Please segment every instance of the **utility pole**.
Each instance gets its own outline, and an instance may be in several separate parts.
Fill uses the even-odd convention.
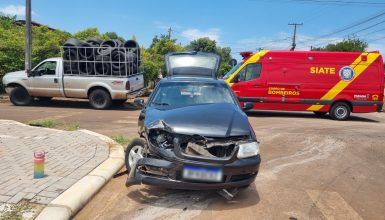
[[[294,26],[294,31],[292,41],[292,46],[290,50],[293,51],[294,51],[294,50],[296,46],[296,36],[297,26],[301,26],[304,24],[302,23],[289,23],[288,25]]]
[[[31,72],[31,60],[32,46],[32,42],[31,23],[31,0],[26,0],[26,4],[25,23],[25,69],[27,74],[29,75]]]
[[[168,39],[171,40],[171,32],[173,31],[171,27],[168,29]]]

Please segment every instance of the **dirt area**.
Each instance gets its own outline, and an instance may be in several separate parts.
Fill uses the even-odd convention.
[[[249,119],[261,143],[262,162],[260,172],[255,183],[240,192],[234,201],[228,202],[214,191],[194,191],[174,190],[142,185],[126,188],[124,184],[126,180],[126,175],[111,180],[78,214],[75,219],[232,219],[354,219],[385,219],[385,117],[385,113],[353,114],[351,120],[342,122],[331,120],[327,117],[316,117],[312,113],[300,112],[273,112],[258,111],[249,114]],[[0,118],[17,120],[22,122],[45,117],[54,117],[71,122],[77,121],[80,126],[106,135],[121,134],[136,135],[136,123],[139,111],[127,106],[106,111],[93,110],[85,102],[55,101],[49,106],[15,107],[8,103],[0,103]]]

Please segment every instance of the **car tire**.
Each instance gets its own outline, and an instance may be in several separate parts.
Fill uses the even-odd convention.
[[[329,114],[333,120],[345,120],[350,117],[351,110],[350,106],[347,103],[343,102],[338,102],[334,104],[333,105],[331,109],[330,108]]]
[[[127,171],[128,175],[129,174],[131,170],[131,166],[133,165],[132,156],[130,153],[132,154],[132,150],[134,153],[137,153],[137,150],[142,149],[142,152],[141,157],[143,157],[145,151],[146,145],[144,140],[140,138],[136,138],[130,142],[127,147],[125,153],[125,164]]]
[[[323,116],[327,114],[327,112],[323,112],[315,111],[313,113],[318,116]]]
[[[121,106],[125,104],[123,103],[126,103],[127,100],[125,99],[121,99],[123,100],[114,100],[112,101],[113,105],[117,106]]]
[[[109,93],[106,91],[102,89],[96,89],[92,91],[91,92],[89,96],[89,101],[92,107],[96,109],[106,109],[110,107],[112,103],[112,101]]]
[[[33,101],[33,97],[31,97],[26,89],[20,86],[13,88],[10,94],[10,100],[14,105],[19,106],[25,106],[30,105]]]

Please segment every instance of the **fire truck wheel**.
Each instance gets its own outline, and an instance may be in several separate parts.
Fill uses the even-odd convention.
[[[350,107],[347,103],[343,102],[338,102],[334,104],[330,110],[329,114],[333,120],[346,120],[350,115],[351,111]]]
[[[315,111],[313,113],[318,116],[323,116],[327,114],[327,112],[323,112]]]
[[[26,89],[20,86],[13,88],[10,94],[10,100],[14,105],[19,106],[25,106],[31,104],[33,101],[33,97],[31,97]]]

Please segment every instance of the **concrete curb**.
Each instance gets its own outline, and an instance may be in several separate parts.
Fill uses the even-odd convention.
[[[114,174],[120,170],[124,164],[124,148],[113,140],[103,135],[87,130],[82,129],[78,131],[99,137],[102,140],[108,143],[110,147],[110,151],[109,158],[102,163],[88,174],[73,185],[48,204],[35,219],[38,220],[49,220],[56,219],[61,220],[66,220],[71,218],[110,180]]]

